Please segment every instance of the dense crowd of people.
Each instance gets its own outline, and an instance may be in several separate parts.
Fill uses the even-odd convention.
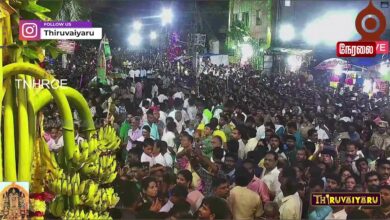
[[[349,219],[390,218],[390,135],[387,94],[377,93],[370,97],[357,86],[350,89],[341,82],[337,90],[328,86],[329,76],[325,74],[261,74],[247,66],[218,66],[207,63],[198,76],[190,70],[188,74],[163,60],[157,61],[151,56],[127,56],[122,53],[125,58],[113,61],[113,68],[119,68],[129,73],[127,79],[115,79],[113,86],[92,88],[85,86],[80,88],[88,101],[98,128],[109,125],[114,126],[123,142],[118,154],[119,174],[114,186],[121,198],[117,207],[111,211],[114,218],[131,219],[234,219],[238,220],[255,219]],[[314,192],[381,192],[381,206],[375,207],[312,206],[309,195]],[[61,131],[55,107],[46,108],[46,128],[50,150],[59,151],[63,145]],[[152,71],[156,77],[151,78],[133,73],[139,70]],[[95,61],[86,59],[86,70],[77,68],[75,72],[91,72],[89,68]],[[76,142],[83,138],[83,133],[76,132]],[[75,112],[76,129],[80,120]],[[85,62],[79,56],[74,61]]]

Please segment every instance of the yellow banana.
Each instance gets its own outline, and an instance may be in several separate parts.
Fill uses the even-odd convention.
[[[55,153],[54,152],[50,152],[51,164],[52,164],[54,168],[59,168],[55,155]]]
[[[73,154],[72,161],[77,164],[80,164],[81,156],[79,149],[76,148],[75,152]]]
[[[104,135],[104,131],[102,127],[101,127],[98,132],[98,135],[99,141],[103,140]]]
[[[86,181],[82,181],[79,186],[78,188],[79,194],[83,194],[86,186]]]
[[[49,211],[52,215],[56,216],[55,212],[57,203],[54,201],[50,203],[49,206]]]
[[[58,199],[56,209],[55,211],[56,217],[59,217],[63,215],[64,213],[64,207],[65,209],[64,204],[65,206],[64,202],[64,198],[62,196],[58,197]]]
[[[86,217],[84,210],[81,210],[80,215],[80,219],[85,219]]]
[[[93,173],[96,168],[96,165],[92,164],[87,164],[83,166],[81,170],[82,172],[82,173],[86,174],[90,174]]]
[[[107,165],[108,166],[109,166],[113,163],[115,158],[114,157],[110,155],[107,159],[108,160]]]
[[[78,184],[75,182],[71,184],[72,188],[71,186],[71,195],[78,195]]]
[[[117,177],[117,173],[116,172],[111,174],[110,174],[109,178],[104,182],[106,183],[112,183],[116,178]]]
[[[68,182],[67,187],[67,191],[66,195],[69,196],[73,195],[72,194],[72,187],[75,185]]]
[[[86,162],[88,158],[88,151],[89,153],[88,149],[89,148],[83,150],[81,159],[84,164],[85,160]]]
[[[60,194],[62,189],[61,180],[60,179],[56,179],[55,182],[54,186],[55,188],[55,192],[56,194]]]
[[[93,182],[90,182],[89,185],[87,197],[87,199],[93,199],[98,190],[98,186]]]
[[[116,160],[115,163],[114,161],[112,165],[109,169],[111,174],[112,173],[116,171],[117,164]]]
[[[84,150],[89,148],[89,145],[87,141],[82,141],[80,144],[81,149]]]
[[[94,219],[94,216],[91,209],[88,213],[87,218],[88,219]]]
[[[120,199],[117,193],[115,193],[112,197],[112,202],[110,208],[114,208],[116,206]]]
[[[76,182],[75,178],[76,180],[76,175],[73,175],[71,178],[70,183],[73,184]]]

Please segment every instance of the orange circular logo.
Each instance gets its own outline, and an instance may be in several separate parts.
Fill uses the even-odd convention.
[[[380,38],[386,28],[386,19],[384,15],[380,10],[375,7],[372,1],[373,0],[370,0],[369,5],[359,13],[355,21],[356,28],[358,32],[362,37],[363,38],[359,41],[378,41],[382,40]]]

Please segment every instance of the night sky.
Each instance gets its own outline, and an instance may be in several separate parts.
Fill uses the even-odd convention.
[[[172,31],[193,32],[195,27],[193,22],[195,15],[195,0],[176,0],[172,1],[168,0],[102,0],[91,1],[89,0],[84,2],[92,9],[92,20],[95,27],[103,27],[103,32],[113,39],[112,43],[118,46],[123,46],[127,44],[127,37],[131,34],[133,21],[139,19],[143,24],[143,32],[147,35],[152,31],[158,32],[162,31],[160,18],[155,17],[161,13],[162,7],[169,7],[173,9],[174,15],[174,23],[169,26]],[[218,39],[225,37],[219,33],[221,29],[226,30],[228,23],[228,0],[196,0],[203,26],[204,32],[210,33],[214,34]]]

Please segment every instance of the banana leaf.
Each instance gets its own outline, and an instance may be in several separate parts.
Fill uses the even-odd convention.
[[[39,0],[38,3],[40,5],[50,10],[50,12],[46,13],[47,16],[54,20],[56,18],[60,11],[63,5],[63,0]]]

